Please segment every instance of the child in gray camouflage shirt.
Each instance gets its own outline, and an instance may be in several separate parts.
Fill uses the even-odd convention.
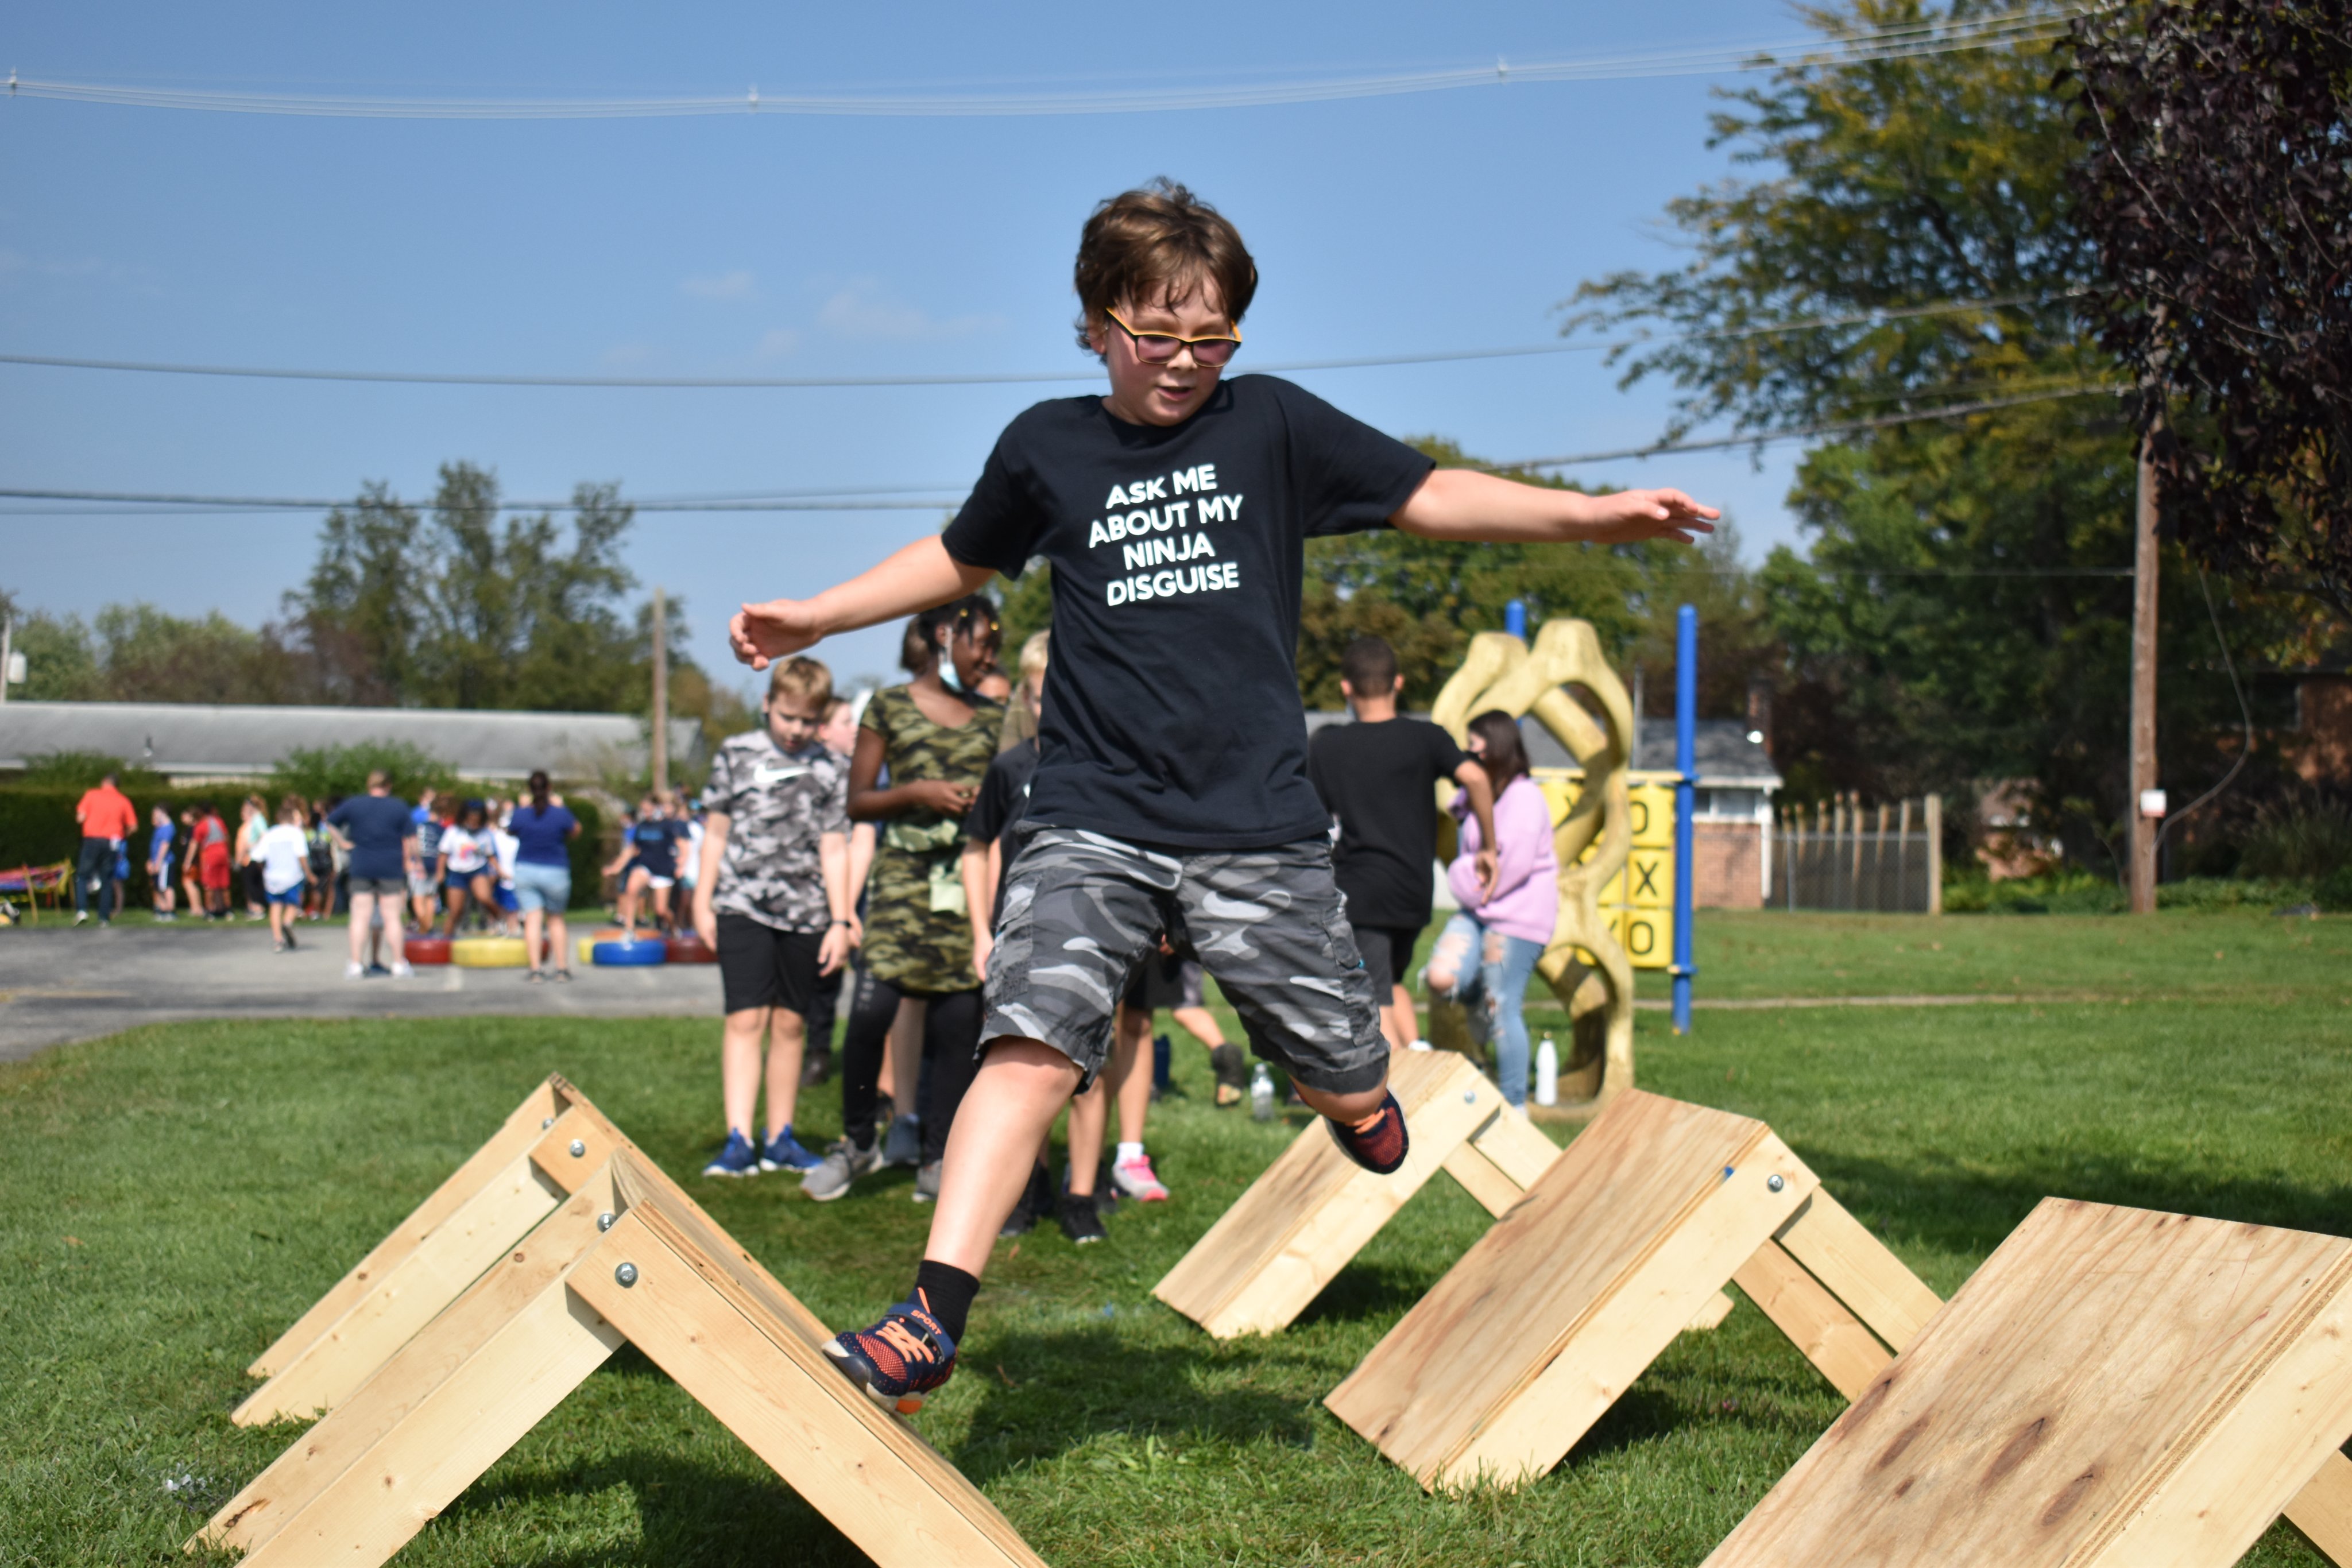
[[[728,1129],[725,1145],[705,1169],[707,1176],[747,1176],[781,1168],[805,1171],[822,1163],[792,1135],[808,1016],[820,977],[839,971],[851,947],[846,762],[818,740],[832,695],[832,678],[824,664],[797,656],[772,666],[761,728],[726,740],[718,751],[703,797],[707,814],[693,907],[695,930],[717,956],[723,989],[722,1090]],[[752,1113],[761,1087],[763,1040],[767,1112],[763,1136],[754,1140]]]

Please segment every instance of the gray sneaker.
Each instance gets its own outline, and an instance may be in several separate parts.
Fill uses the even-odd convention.
[[[919,1166],[911,1201],[919,1204],[935,1202],[939,1195],[942,1163],[936,1161]]]
[[[857,1177],[872,1174],[882,1167],[880,1143],[861,1151],[856,1149],[845,1138],[835,1143],[820,1164],[804,1174],[803,1189],[814,1201],[829,1202],[845,1195]]]
[[[895,1116],[889,1126],[887,1137],[882,1141],[882,1164],[891,1167],[919,1166],[922,1148],[921,1128],[919,1119],[911,1114]]]

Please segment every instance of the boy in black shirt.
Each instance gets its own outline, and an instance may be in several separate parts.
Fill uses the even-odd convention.
[[[1383,1032],[1393,1048],[1403,1049],[1418,1039],[1413,1003],[1402,979],[1415,945],[1432,913],[1437,822],[1434,785],[1450,779],[1465,789],[1485,845],[1494,845],[1493,789],[1485,771],[1434,723],[1397,716],[1396,705],[1402,679],[1394,652],[1383,638],[1360,636],[1342,653],[1342,685],[1354,722],[1326,727],[1316,734],[1308,748],[1307,775],[1339,830],[1333,851],[1335,877],[1347,900],[1347,917],[1381,1009]],[[1490,846],[1476,858],[1482,883],[1491,889],[1496,859]]]
[[[734,651],[755,668],[845,632],[960,598],[1042,556],[1055,573],[1053,646],[1021,855],[1005,874],[1003,919],[990,959],[982,1064],[953,1128],[926,1252],[910,1295],[870,1328],[841,1334],[827,1349],[872,1397],[908,1414],[947,1378],[992,1245],[1028,1182],[1040,1136],[1075,1089],[1092,1083],[1109,1050],[1118,995],[1163,928],[1190,943],[1239,1013],[1255,1051],[1280,1063],[1349,1156],[1380,1174],[1398,1169],[1409,1149],[1402,1112],[1385,1088],[1388,1048],[1332,874],[1327,817],[1307,777],[1304,722],[1294,667],[1306,538],[1393,525],[1437,539],[1611,543],[1694,537],[1717,513],[1670,489],[1593,497],[1448,470],[1287,382],[1260,375],[1221,381],[1258,279],[1234,226],[1181,187],[1162,183],[1105,202],[1085,225],[1076,269],[1082,343],[1104,361],[1110,394],[1045,402],[1015,418],[948,530],[810,600],[746,604],[730,626]]]

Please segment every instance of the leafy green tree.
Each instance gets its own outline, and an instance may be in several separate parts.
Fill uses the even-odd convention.
[[[11,651],[26,655],[26,681],[8,688],[11,700],[39,701],[97,701],[103,693],[104,675],[89,627],[79,616],[60,617],[37,611],[16,615]]]
[[[1790,501],[1811,538],[1808,551],[1776,550],[1761,573],[1761,609],[1779,653],[1775,758],[1799,797],[1853,788],[1883,797],[1996,778],[2032,779],[2037,813],[2095,863],[2124,820],[2130,512],[2135,442],[2111,388],[2121,383],[2113,357],[2097,342],[2084,301],[2102,276],[2074,210],[2073,125],[2046,46],[2013,45],[1854,63],[1794,63],[1760,87],[1732,94],[1713,124],[1715,140],[1755,174],[1673,202],[1666,213],[1690,259],[1661,275],[1621,274],[1581,287],[1575,323],[1668,329],[1622,353],[1628,381],[1661,375],[1680,388],[1675,432],[1719,419],[1741,433],[1880,422],[1819,444],[1804,459]],[[2221,719],[2214,681],[2166,680],[2163,733],[2179,779],[2208,771]],[[2175,567],[2166,592],[2168,668],[2215,664],[2196,581]],[[1824,31],[1906,26],[1990,9],[1960,0],[1940,13],[1909,0],[1855,0],[1807,15]]]
[[[2070,42],[2076,123],[2087,151],[2077,168],[2079,224],[2098,240],[2109,288],[2097,298],[2103,341],[2131,367],[2138,426],[2158,431],[2166,517],[2202,561],[2309,596],[2330,610],[2339,628],[2352,622],[2352,23],[2341,0],[2157,0],[2157,4],[2093,9],[2075,19]]]
[[[305,585],[286,596],[285,608],[306,660],[308,683],[321,700],[340,706],[394,706],[413,689],[420,617],[415,592],[425,569],[419,513],[398,500],[382,482],[368,482],[352,505],[331,511],[320,530],[318,554]]]
[[[414,802],[426,786],[446,792],[457,787],[457,771],[448,764],[409,742],[363,742],[359,744],[294,749],[276,764],[266,793],[273,800],[291,792],[312,801],[364,793],[369,774],[379,768],[388,775],[392,792]]]

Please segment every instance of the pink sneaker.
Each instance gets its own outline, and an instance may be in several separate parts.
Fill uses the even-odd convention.
[[[1156,1176],[1149,1156],[1145,1155],[1117,1162],[1113,1168],[1113,1177],[1124,1197],[1139,1201],[1164,1201],[1170,1197],[1170,1191]]]

